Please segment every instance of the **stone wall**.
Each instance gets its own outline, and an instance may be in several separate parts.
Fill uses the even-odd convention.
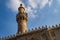
[[[48,29],[44,29],[42,30],[32,31],[32,32],[22,35],[20,36],[22,37],[18,36],[17,35],[17,40],[50,40],[50,37],[48,37],[49,35],[48,31],[46,30]]]
[[[49,27],[48,28],[46,24],[45,28],[43,25],[41,29],[40,27],[38,28],[34,28],[36,29],[29,30],[24,33],[20,33],[15,35],[11,35],[6,37],[0,38],[0,40],[60,40],[60,24],[55,26]]]

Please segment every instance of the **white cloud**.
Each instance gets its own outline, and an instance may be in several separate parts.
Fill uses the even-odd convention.
[[[49,7],[50,7],[53,1],[54,0],[49,0],[48,5],[49,3]]]
[[[21,3],[24,5],[22,2],[23,1],[17,0],[11,0],[6,4],[8,8],[9,8],[13,11],[18,11],[18,8]]]
[[[37,8],[39,2],[37,1],[39,0],[28,0],[29,5],[33,7],[33,8]]]
[[[18,8],[21,3],[23,4],[26,9],[27,14],[28,12],[29,17],[33,18],[37,18],[35,17],[38,15],[34,14],[38,11],[36,10],[32,10],[37,8],[38,8],[38,4],[41,9],[45,7],[47,3],[48,4],[50,5],[48,6],[51,6],[52,0],[48,1],[50,0],[30,0],[26,1],[29,3],[27,5],[29,6],[25,7],[25,4],[21,1],[23,0],[10,0],[7,4],[8,9],[9,8],[14,12],[18,12]],[[34,9],[32,9],[32,8],[33,8]]]
[[[32,10],[32,8],[28,6],[26,9],[26,13],[27,12],[29,17],[36,18],[37,15],[35,15],[36,11]]]
[[[41,0],[40,7],[41,9],[45,7],[45,6],[48,2],[48,0]]]
[[[41,9],[45,7],[47,3],[49,6],[50,7],[53,0],[28,0],[29,5],[33,7],[33,8],[37,8],[38,6],[39,5]]]

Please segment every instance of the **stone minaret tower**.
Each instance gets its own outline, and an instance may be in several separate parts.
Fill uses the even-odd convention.
[[[16,16],[16,20],[18,24],[18,33],[17,31],[18,35],[20,32],[24,33],[27,29],[26,25],[28,17],[26,12],[25,14],[25,9],[22,5],[21,3],[20,6],[18,9],[18,14]]]

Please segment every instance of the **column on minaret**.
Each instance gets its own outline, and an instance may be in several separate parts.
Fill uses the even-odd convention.
[[[18,14],[16,16],[16,20],[18,24],[18,33],[17,31],[18,35],[20,32],[24,33],[27,29],[26,22],[27,24],[28,16],[26,12],[25,14],[25,9],[22,5],[21,3],[20,6],[18,9]]]

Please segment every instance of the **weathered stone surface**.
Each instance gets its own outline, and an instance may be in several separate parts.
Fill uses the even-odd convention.
[[[18,9],[19,12],[18,13],[16,17],[16,20],[18,24],[18,32],[16,33],[25,32],[27,28],[26,26],[26,23],[28,18],[27,19],[28,15],[27,17],[27,13],[23,12],[25,11],[25,9],[22,5],[21,3],[20,6]]]
[[[60,27],[55,27],[51,28],[47,28],[34,30],[23,33],[16,34],[15,37],[13,34],[12,37],[1,38],[3,39],[0,38],[1,40],[60,40]]]

